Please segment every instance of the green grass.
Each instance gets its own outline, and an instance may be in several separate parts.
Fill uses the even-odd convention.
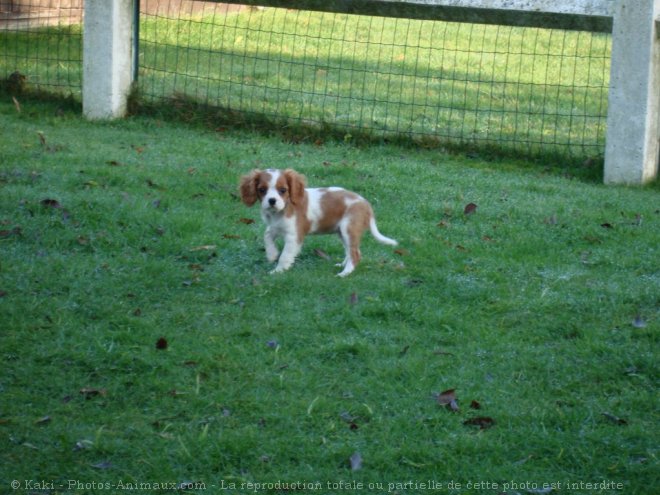
[[[310,493],[429,493],[421,487],[387,484],[433,480],[444,485],[440,493],[527,493],[503,483],[563,483],[561,493],[648,494],[658,482],[657,387],[660,274],[657,265],[660,222],[657,185],[644,188],[607,187],[575,177],[578,171],[560,165],[555,169],[512,161],[493,162],[408,147],[356,147],[338,143],[296,144],[274,137],[229,130],[217,132],[140,117],[104,124],[87,123],[66,108],[24,100],[20,114],[5,96],[0,104],[3,138],[0,147],[0,482],[7,493],[10,480],[43,480],[56,486],[49,493],[70,493],[68,479],[86,484],[204,482],[208,493],[254,493],[240,483],[321,482],[324,489]],[[279,276],[268,276],[258,211],[242,205],[235,194],[239,177],[254,167],[291,166],[306,174],[311,185],[341,185],[363,193],[374,205],[382,232],[401,241],[398,252],[365,238],[362,263],[348,279],[337,279],[334,262],[342,259],[341,243],[332,236],[310,237],[293,269]],[[567,490],[566,482],[621,482],[623,489]],[[456,388],[459,412],[440,406],[433,394]],[[463,423],[477,416],[493,418],[494,426],[481,430]],[[362,489],[327,488],[340,482],[363,483]],[[362,468],[351,471],[349,459],[359,452]],[[478,205],[473,215],[463,214],[468,202]],[[328,253],[332,263],[315,254],[315,248]],[[89,487],[84,493],[114,493]],[[258,493],[290,493],[265,488]],[[156,348],[161,337],[168,348]]]

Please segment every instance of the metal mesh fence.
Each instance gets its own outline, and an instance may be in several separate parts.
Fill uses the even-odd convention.
[[[261,9],[212,2],[169,0],[142,0],[140,14],[139,91],[146,102],[185,100],[282,125],[298,125],[341,132],[348,139],[358,133],[381,138],[405,137],[424,142],[461,146],[485,146],[529,156],[548,154],[582,158],[602,155],[604,148],[611,42],[610,35],[586,32],[354,15],[274,8]],[[23,75],[28,88],[80,97],[82,73],[82,0],[0,0],[0,81],[17,72]]]
[[[83,0],[0,0],[0,79],[13,86],[21,85],[26,89],[48,92],[53,92],[68,96],[73,95],[79,98],[82,90],[82,14]],[[11,87],[11,91],[22,91],[22,87]]]
[[[346,133],[365,132],[378,137],[407,136],[420,141],[430,140],[449,144],[487,146],[527,155],[552,154],[575,157],[602,156],[604,146],[611,43],[611,36],[587,32],[377,17],[274,8],[232,7],[209,2],[152,1],[140,13],[140,93],[147,100],[180,98],[284,123],[334,128]]]

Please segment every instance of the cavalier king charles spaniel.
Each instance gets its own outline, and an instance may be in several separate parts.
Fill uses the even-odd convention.
[[[306,178],[292,169],[282,170],[269,169],[267,170],[254,170],[240,180],[240,192],[242,200],[248,207],[260,201],[262,218],[267,225],[264,238],[267,259],[272,262],[277,261],[277,266],[271,273],[283,272],[291,267],[300,251],[306,235],[338,233],[345,248],[345,259],[341,265],[343,269],[338,275],[343,278],[352,272],[360,260],[360,242],[363,232],[368,228],[378,242],[394,246],[398,242],[381,234],[378,230],[372,208],[368,201],[356,193],[337,187],[315,188],[306,188]],[[274,240],[282,236],[285,242],[281,256]]]

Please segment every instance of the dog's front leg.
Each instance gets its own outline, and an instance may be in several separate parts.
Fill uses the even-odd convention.
[[[265,230],[264,239],[267,259],[271,262],[275,262],[278,259],[279,251],[275,243],[275,239],[276,237],[272,229],[269,227]]]
[[[298,242],[297,235],[289,235],[291,234],[285,236],[284,243],[285,241],[284,247],[278,261],[276,268],[270,273],[280,273],[290,268],[293,264],[302,247],[302,243]]]

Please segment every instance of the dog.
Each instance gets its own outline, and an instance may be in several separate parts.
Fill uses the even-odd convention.
[[[339,187],[306,188],[306,178],[292,169],[281,170],[273,169],[262,170],[256,169],[240,179],[240,193],[242,201],[249,207],[259,201],[261,206],[261,216],[266,225],[264,239],[267,259],[272,262],[278,261],[276,267],[270,273],[279,273],[288,270],[293,264],[302,247],[305,236],[309,234],[339,234],[345,249],[345,258],[341,265],[343,269],[337,276],[345,277],[354,271],[361,258],[360,243],[364,231],[368,228],[376,240],[386,245],[397,246],[397,241],[381,234],[377,227],[372,207],[369,202],[358,194]],[[284,244],[281,256],[274,240],[283,236]]]

